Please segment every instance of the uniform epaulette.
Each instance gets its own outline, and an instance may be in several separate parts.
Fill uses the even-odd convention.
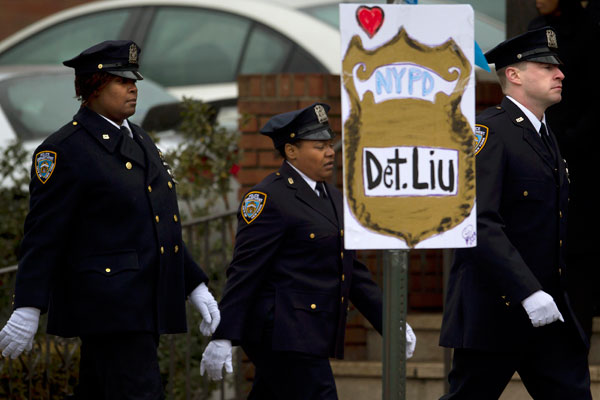
[[[58,144],[62,142],[79,129],[80,127],[77,121],[72,121],[62,126],[58,131],[57,131],[52,134],[45,139],[44,143],[54,144]]]
[[[477,116],[477,120],[493,118],[506,112],[505,111],[501,106],[494,106],[496,107],[492,107],[488,108],[482,112],[478,115]]]

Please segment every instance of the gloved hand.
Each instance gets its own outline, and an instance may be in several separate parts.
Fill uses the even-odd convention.
[[[408,359],[412,357],[416,346],[417,339],[411,326],[407,323],[406,324],[406,359]]]
[[[564,322],[564,319],[552,297],[547,293],[541,290],[539,290],[534,293],[522,301],[522,305],[527,313],[534,327],[540,327],[554,322],[557,320]]]
[[[18,358],[24,350],[29,351],[33,345],[33,339],[38,327],[39,322],[40,310],[32,307],[22,307],[14,310],[6,324],[0,333],[0,349],[3,349],[2,354],[5,357],[10,357],[14,359]]]
[[[206,370],[208,376],[213,380],[222,380],[222,370],[224,366],[227,373],[233,373],[232,362],[232,345],[230,340],[222,339],[217,339],[209,342],[203,354],[200,366],[200,373],[202,377]]]
[[[221,319],[217,302],[209,291],[205,283],[200,283],[191,293],[189,297],[192,303],[201,314],[203,319],[199,327],[201,333],[205,336],[211,336],[215,331]]]

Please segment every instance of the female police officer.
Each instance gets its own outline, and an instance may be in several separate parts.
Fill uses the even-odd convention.
[[[305,108],[277,115],[270,119],[260,132],[272,138],[275,147],[285,159],[279,171],[268,176],[245,195],[241,203],[233,259],[227,272],[228,279],[220,305],[223,317],[222,322],[205,350],[201,364],[201,374],[205,370],[212,379],[221,379],[223,366],[230,373],[232,345],[241,345],[255,366],[255,378],[249,399],[322,400],[337,400],[335,383],[328,357],[343,358],[345,328],[349,300],[365,316],[379,333],[382,329],[382,296],[368,269],[354,257],[354,252],[343,248],[343,218],[342,195],[334,186],[323,182],[332,178],[334,161],[333,135],[328,122],[328,104],[316,103]],[[407,324],[407,358],[412,355],[417,340]]]
[[[163,397],[156,350],[159,334],[186,332],[185,303],[187,295],[203,315],[202,332],[208,335],[215,330],[220,318],[216,302],[206,287],[207,277],[192,259],[182,241],[180,220],[173,178],[163,164],[162,155],[145,131],[126,120],[135,112],[137,97],[136,80],[143,79],[138,70],[138,57],[140,50],[133,41],[103,41],[63,64],[75,69],[75,90],[83,105],[71,121],[45,140],[34,153],[30,191],[30,211],[27,217],[14,298],[14,311],[0,335],[0,344],[4,356],[15,358],[25,349],[31,348],[40,312],[49,312],[47,332],[65,337],[80,336],[82,341],[79,385],[75,392],[79,398],[90,399],[158,399]]]

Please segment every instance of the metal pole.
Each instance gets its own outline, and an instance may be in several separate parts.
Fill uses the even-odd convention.
[[[406,396],[406,342],[405,333],[406,327],[408,251],[404,250],[386,250],[383,255],[384,260],[383,299],[383,388],[382,392],[383,400],[405,400]]]
[[[447,290],[448,279],[453,255],[453,249],[444,249],[443,252],[443,308],[445,311],[445,305]],[[449,386],[448,375],[451,369],[452,355],[452,350],[449,348],[444,348],[443,353],[444,357],[444,393],[449,393]]]

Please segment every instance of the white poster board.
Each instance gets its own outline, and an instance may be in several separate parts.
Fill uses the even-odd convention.
[[[459,248],[476,246],[475,162],[474,153],[475,84],[474,77],[474,14],[470,5],[382,5],[340,4],[340,18],[342,61],[342,105],[344,184],[344,236],[346,249]]]

